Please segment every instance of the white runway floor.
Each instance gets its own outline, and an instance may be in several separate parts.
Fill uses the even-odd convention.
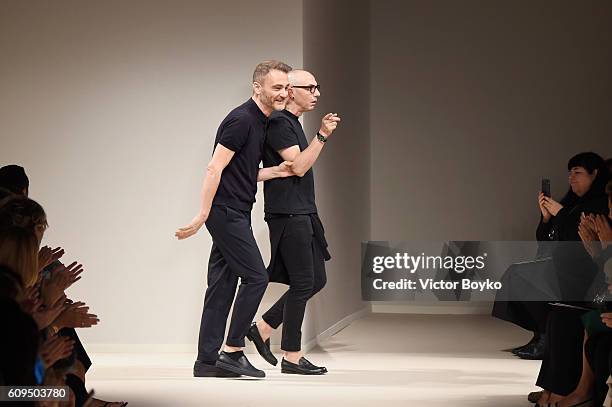
[[[328,366],[330,373],[324,376],[308,377],[281,374],[279,368],[272,367],[255,354],[249,356],[252,363],[266,371],[265,380],[192,378],[193,353],[127,354],[100,353],[92,355],[94,365],[88,376],[88,387],[94,387],[98,397],[110,400],[127,400],[130,407],[143,406],[289,406],[502,406],[529,406],[525,395],[533,390],[540,362],[521,360],[502,350],[525,343],[530,338],[525,331],[487,316],[372,314],[346,328],[309,353],[310,361]]]

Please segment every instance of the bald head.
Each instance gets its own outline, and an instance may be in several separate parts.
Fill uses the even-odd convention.
[[[317,100],[320,95],[319,86],[313,74],[307,71],[298,69],[288,72],[288,79],[291,86],[289,93],[289,98],[286,109],[299,116],[301,113],[312,110],[316,107]]]
[[[289,72],[288,75],[289,81],[292,86],[308,85],[316,83],[314,76],[310,72],[303,70],[296,69]]]

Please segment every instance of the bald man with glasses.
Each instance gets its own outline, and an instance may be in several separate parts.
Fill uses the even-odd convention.
[[[328,113],[323,118],[319,132],[309,142],[298,119],[302,114],[313,110],[320,95],[320,86],[312,74],[302,70],[294,70],[288,73],[290,86],[287,105],[284,110],[272,113],[269,120],[264,148],[263,161],[265,167],[277,165],[285,161],[292,161],[293,176],[269,180],[264,183],[265,217],[269,227],[272,255],[268,270],[270,281],[288,284],[290,289],[248,330],[247,338],[253,342],[261,356],[272,365],[277,365],[277,360],[270,350],[268,337],[283,323],[281,348],[283,353],[280,372],[292,374],[317,375],[325,374],[328,369],[313,364],[304,357],[301,348],[301,328],[307,301],[324,287],[326,282],[325,261],[330,259],[322,225],[315,202],[313,165],[341,119],[336,113]]]

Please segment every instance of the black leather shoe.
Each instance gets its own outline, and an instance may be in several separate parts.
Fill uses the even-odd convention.
[[[229,353],[222,351],[219,355],[215,365],[216,367],[241,375],[259,378],[265,378],[265,372],[254,367],[248,360],[244,354],[240,350],[240,355],[237,360],[232,359]]]
[[[322,366],[317,366],[313,364],[308,360],[304,357],[302,357],[301,360],[304,364],[306,366],[312,369],[319,369],[323,370],[324,373],[327,373],[328,371],[326,367]]]
[[[193,372],[194,377],[209,377],[232,378],[238,377],[241,375],[225,370],[219,368],[214,365],[207,364],[201,361],[197,360],[194,365]]]
[[[531,360],[542,360],[544,356],[545,350],[545,335],[541,335],[539,339],[531,344],[526,346],[521,350],[517,351],[515,354],[522,359]]]
[[[302,356],[297,364],[288,361],[283,358],[281,362],[281,372],[288,374],[317,375],[321,375],[327,373],[327,369],[324,367],[319,367],[314,365]]]
[[[274,366],[276,366],[278,362],[276,358],[273,354],[270,349],[270,344],[269,340],[264,341],[260,334],[255,322],[253,322],[246,335],[247,339],[254,343],[259,354],[269,363]]]
[[[535,335],[534,333],[534,335],[530,341],[526,344],[515,348],[511,350],[512,353],[516,355],[518,353],[525,350],[528,347],[539,340],[539,335]]]

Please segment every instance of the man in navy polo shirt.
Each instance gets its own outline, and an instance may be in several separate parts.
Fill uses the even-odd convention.
[[[198,356],[194,366],[194,377],[234,377],[238,375],[265,377],[265,372],[252,366],[242,351],[245,336],[267,287],[268,275],[252,232],[250,215],[257,188],[257,182],[291,175],[290,164],[284,162],[272,167],[260,169],[267,117],[275,110],[282,110],[285,106],[289,87],[288,74],[292,67],[278,61],[265,61],[256,66],[253,76],[253,95],[248,101],[231,111],[222,122],[216,134],[214,151],[203,182],[200,211],[190,224],[179,229],[174,235],[179,239],[185,239],[195,234],[205,224],[213,239],[208,268],[208,286],[206,291],[199,335]],[[241,282],[235,301],[228,334],[223,351],[219,353],[223,340],[227,321],[239,278]]]

